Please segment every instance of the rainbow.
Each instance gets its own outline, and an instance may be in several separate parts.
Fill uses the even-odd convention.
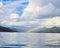
[[[37,25],[36,27],[26,31],[27,32],[32,32],[37,29],[43,26],[41,25]]]

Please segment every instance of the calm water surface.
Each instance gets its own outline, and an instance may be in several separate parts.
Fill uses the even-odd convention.
[[[18,48],[60,48],[60,33],[2,33],[1,31],[0,36],[0,45],[13,44],[25,44],[27,46],[17,47]]]

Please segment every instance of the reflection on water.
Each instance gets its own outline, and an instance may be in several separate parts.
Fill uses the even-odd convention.
[[[58,33],[2,33],[1,31],[0,36],[0,45],[7,44],[23,44],[28,45],[20,48],[60,48],[60,36],[59,38],[60,34]],[[16,47],[19,48],[21,47]]]

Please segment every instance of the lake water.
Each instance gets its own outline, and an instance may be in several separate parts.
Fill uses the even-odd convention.
[[[0,45],[13,44],[25,44],[27,46],[17,47],[15,48],[60,48],[60,33],[9,33],[5,32],[7,33],[1,32],[0,33]]]

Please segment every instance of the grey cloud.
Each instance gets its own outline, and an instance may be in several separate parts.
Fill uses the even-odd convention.
[[[51,18],[51,17],[60,16],[60,0],[35,0],[35,2],[36,4],[42,4],[43,7],[42,7],[42,10],[38,11],[38,12],[36,12],[36,18],[40,18],[41,19],[41,18]],[[40,5],[39,7],[41,7]],[[44,8],[43,8],[44,7]]]
[[[56,8],[60,8],[60,0],[33,0],[33,2],[35,2],[37,4],[41,4],[42,6],[49,5],[47,4],[52,3]]]
[[[35,19],[40,19],[51,18],[56,17],[60,17],[60,15],[41,15]]]
[[[50,1],[56,8],[60,8],[60,0],[50,0]]]

